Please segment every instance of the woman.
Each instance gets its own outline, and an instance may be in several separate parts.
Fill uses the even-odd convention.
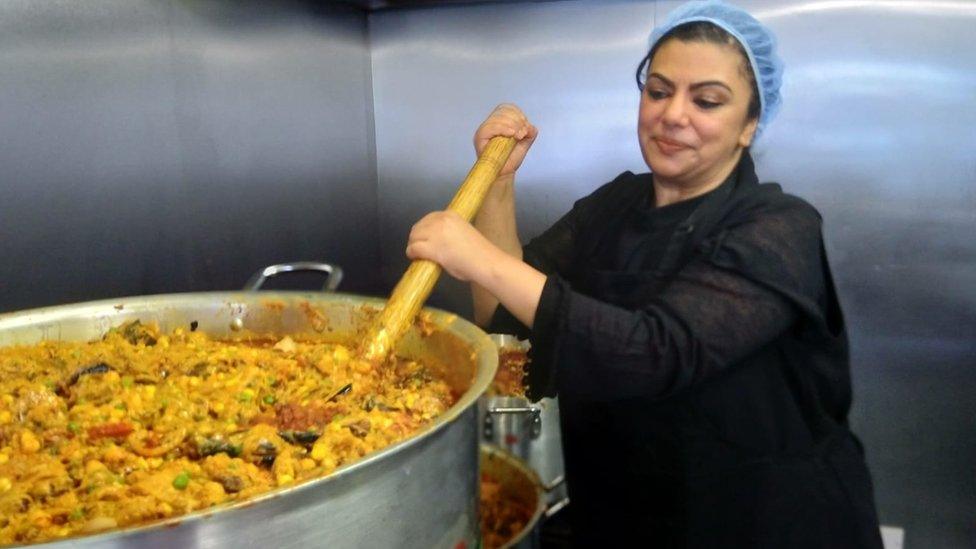
[[[625,173],[579,201],[558,223],[523,248],[517,238],[514,214],[514,175],[538,131],[515,106],[502,105],[475,132],[478,151],[495,135],[515,136],[520,142],[490,192],[473,227],[450,212],[431,213],[413,227],[407,256],[435,260],[455,277],[472,282],[477,322],[532,338],[533,361],[529,375],[533,395],[559,393],[572,526],[579,546],[832,548],[881,547],[870,479],[860,444],[846,425],[851,398],[847,339],[822,242],[820,216],[812,206],[771,184],[758,184],[748,146],[776,112],[781,71],[772,35],[747,13],[719,2],[694,2],[677,9],[652,35],[650,51],[637,71],[641,92],[637,137],[650,174]]]

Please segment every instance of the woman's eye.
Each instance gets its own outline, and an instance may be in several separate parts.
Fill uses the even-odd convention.
[[[716,108],[722,105],[720,102],[713,101],[706,99],[700,98],[695,100],[696,105],[703,109],[708,110]]]
[[[659,100],[663,99],[667,96],[667,92],[663,90],[653,89],[648,88],[647,92],[649,97],[653,100]]]

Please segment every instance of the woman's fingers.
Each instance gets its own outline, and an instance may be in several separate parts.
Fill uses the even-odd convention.
[[[518,142],[508,160],[499,173],[499,177],[512,175],[520,166],[527,152],[538,134],[538,130],[530,123],[524,113],[517,106],[510,104],[501,104],[495,108],[485,121],[476,130],[473,141],[476,153],[480,156],[489,140],[498,136],[514,137]]]
[[[490,137],[497,135],[513,136],[524,137],[525,132],[530,124],[522,111],[515,106],[506,104],[498,106],[481,125],[477,133],[494,133]]]
[[[430,247],[428,243],[421,241],[409,243],[406,248],[406,255],[410,260],[425,259],[431,259],[430,252]]]
[[[408,241],[409,242],[430,240],[432,232],[439,222],[439,215],[444,212],[432,212],[426,215],[413,225],[409,234]]]
[[[497,136],[515,137],[517,139],[522,139],[527,135],[530,130],[531,124],[517,122],[510,120],[496,120],[488,119],[477,130],[475,136],[475,140],[480,143]]]
[[[441,211],[428,214],[415,224],[411,230],[405,254],[412,260],[425,259],[436,262],[453,276],[464,279],[471,270],[471,264],[477,258],[477,254],[472,255],[472,248],[479,233],[454,211]]]
[[[433,241],[437,243],[444,240],[450,236],[451,232],[451,224],[458,222],[464,223],[464,220],[455,212],[448,210],[431,212],[422,218],[412,227],[408,238],[408,242]]]

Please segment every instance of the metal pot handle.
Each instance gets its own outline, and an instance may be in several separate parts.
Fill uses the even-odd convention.
[[[495,414],[531,414],[531,425],[530,434],[532,439],[538,438],[541,434],[542,423],[541,420],[541,409],[533,406],[513,406],[501,407],[489,406],[486,411],[483,428],[484,436],[489,439],[493,436],[493,421],[492,416]]]
[[[548,506],[543,513],[546,519],[550,518],[568,505],[569,505],[570,501],[569,497],[566,497],[553,504]]]
[[[554,503],[547,506],[544,512],[545,519],[549,519],[569,504],[570,500],[568,496],[566,496]],[[544,490],[549,493],[565,484],[565,475],[559,475],[547,484],[543,486]]]
[[[279,264],[268,266],[254,274],[247,282],[244,286],[243,291],[257,291],[267,279],[286,272],[315,271],[326,273],[327,277],[322,289],[322,291],[331,292],[336,290],[343,277],[343,272],[341,268],[331,264],[319,262],[309,262],[305,261]]]

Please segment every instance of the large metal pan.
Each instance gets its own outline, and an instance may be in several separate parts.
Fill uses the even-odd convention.
[[[397,348],[398,355],[423,359],[462,395],[457,403],[433,423],[409,439],[365,457],[313,482],[275,491],[247,501],[152,524],[43,545],[63,548],[124,547],[158,548],[225,547],[270,547],[283,548],[326,547],[372,548],[397,547],[476,547],[478,543],[478,430],[475,403],[491,382],[497,366],[497,349],[482,331],[454,314],[428,309],[429,319],[436,331],[425,337],[412,327]],[[198,328],[216,336],[230,336],[238,329],[283,335],[317,331],[328,341],[357,343],[372,316],[384,305],[382,300],[339,294],[283,292],[224,292],[151,296],[84,303],[0,315],[0,346],[46,340],[90,340],[102,336],[109,328],[133,319],[157,322],[164,331],[196,322]]]

